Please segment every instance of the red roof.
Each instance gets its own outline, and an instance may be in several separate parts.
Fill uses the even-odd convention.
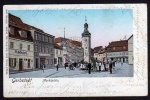
[[[123,51],[127,51],[128,49],[128,41],[126,40],[122,40],[120,41],[114,41],[110,43],[109,44],[106,48],[107,53],[108,52],[112,52]]]
[[[54,43],[59,43],[63,41],[63,40],[67,40],[71,43],[79,47],[82,47],[82,43],[81,42],[69,39],[60,37],[56,38],[55,37]]]
[[[104,48],[101,46],[96,47],[94,49],[94,53],[99,53],[101,50],[102,49]]]
[[[54,44],[54,48],[57,49],[63,50],[63,49],[60,45],[56,44]]]
[[[9,37],[15,38],[19,39],[33,42],[33,39],[30,32],[26,26],[25,24],[24,26],[24,24],[20,18],[15,16],[11,14],[9,14],[9,26],[15,27],[14,28],[14,34],[10,34],[9,32]],[[22,30],[27,32],[27,38],[23,37],[20,36],[19,31]]]

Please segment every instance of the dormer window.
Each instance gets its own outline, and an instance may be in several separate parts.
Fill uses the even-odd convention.
[[[23,37],[27,38],[27,32],[22,30],[23,31],[19,31],[21,37]]]
[[[9,29],[10,34],[14,35],[14,27],[10,26]]]

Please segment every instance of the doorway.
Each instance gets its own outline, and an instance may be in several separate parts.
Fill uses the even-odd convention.
[[[22,59],[19,59],[19,71],[22,71],[22,67],[23,63],[22,64]]]
[[[36,68],[38,68],[38,58],[36,58]]]

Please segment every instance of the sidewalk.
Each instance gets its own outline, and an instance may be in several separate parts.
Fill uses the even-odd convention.
[[[21,71],[17,70],[13,70],[9,69],[9,74],[24,73],[25,72],[38,71],[43,69],[40,68],[37,68],[33,69],[25,69]],[[53,69],[57,67],[55,66],[53,67],[44,68],[44,70]],[[59,66],[59,68],[63,68],[65,66]]]

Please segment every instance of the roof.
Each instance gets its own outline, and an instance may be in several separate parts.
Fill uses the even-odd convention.
[[[57,49],[63,50],[63,49],[60,45],[56,44],[54,44],[54,48]]]
[[[20,29],[22,29],[28,31],[28,29],[26,25],[24,24],[20,18],[11,14],[9,14],[9,25],[16,27]]]
[[[132,36],[133,38],[133,33],[128,39],[129,40]]]
[[[75,45],[79,47],[83,46],[82,45],[82,43],[78,41],[73,40],[61,37],[57,37],[59,38],[55,38],[54,43],[59,43],[63,41],[64,40],[66,40]]]
[[[128,41],[126,40],[122,40],[120,41],[114,41],[110,43],[109,44],[106,48],[107,53],[108,52],[112,52],[123,51],[127,51],[128,49]],[[126,48],[125,49],[123,48],[125,45]],[[116,47],[115,48],[115,49],[112,48]]]
[[[28,29],[29,30],[32,28],[36,30],[36,31],[43,32],[44,32],[44,31],[40,29],[33,26],[29,25],[25,23],[24,23]]]
[[[24,24],[20,18],[15,16],[11,14],[9,14],[9,26],[11,26],[15,27],[14,30],[14,34],[13,35],[9,33],[9,37],[10,37],[23,40],[29,41],[33,42],[33,39],[30,32]],[[27,32],[27,38],[23,37],[20,36],[19,31],[22,30],[23,30]]]
[[[102,49],[104,48],[102,46],[98,46],[94,48],[94,53],[97,53]]]

